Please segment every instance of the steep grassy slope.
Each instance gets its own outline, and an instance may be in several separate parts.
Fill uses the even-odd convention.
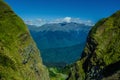
[[[81,59],[77,62],[74,65],[71,69],[71,74],[70,72],[68,79],[66,80],[102,80],[100,79],[109,80],[120,80],[120,11],[115,12],[113,15],[108,18],[103,19],[98,22],[93,28],[90,32],[88,37],[87,39],[87,43],[85,48]]]
[[[37,49],[35,44],[30,35],[26,27],[26,26],[20,18],[12,11],[10,7],[1,0],[0,1],[0,80],[49,80],[48,73],[47,74],[47,69],[44,67],[40,58],[38,49]]]
[[[49,68],[50,80],[64,80],[68,77],[67,73],[65,69],[62,69],[54,67],[51,67]]]

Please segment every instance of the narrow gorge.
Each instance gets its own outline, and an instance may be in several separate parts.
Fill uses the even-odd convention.
[[[3,1],[5,0],[0,0],[0,80],[120,80],[120,10],[116,12],[109,17],[108,18],[104,18],[99,21],[92,27],[84,24],[74,23],[74,22],[70,22],[71,18],[67,16],[67,19],[68,23],[64,22],[64,20],[61,21],[65,23],[49,24],[43,25],[43,27],[36,28],[31,26],[27,24],[12,10],[10,6]],[[45,56],[41,57],[40,48],[42,53],[43,52]],[[80,39],[82,44],[78,44]],[[56,57],[60,55],[59,59]],[[43,57],[45,60],[41,61]],[[44,66],[45,62],[46,60],[46,66]],[[33,31],[35,28],[36,32]],[[73,21],[77,20],[73,19]],[[86,41],[86,37],[87,37],[87,41]],[[79,54],[77,53],[82,52]],[[53,64],[51,63],[54,62]]]

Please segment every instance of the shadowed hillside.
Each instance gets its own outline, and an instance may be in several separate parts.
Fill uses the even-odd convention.
[[[107,18],[101,20],[94,26],[90,32],[88,37],[87,40],[86,46],[82,55],[82,58],[74,64],[74,65],[71,69],[71,74],[70,72],[68,79],[66,80],[103,80],[120,80],[120,36],[120,11],[118,11],[111,16]]]

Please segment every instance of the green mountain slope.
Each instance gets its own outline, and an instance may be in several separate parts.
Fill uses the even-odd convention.
[[[71,72],[67,80],[103,80],[120,80],[120,11],[118,11],[111,16],[107,18],[101,20],[94,26],[90,32],[88,37],[87,39],[87,43],[85,48],[81,59],[75,63],[73,67],[71,68]]]
[[[48,73],[47,69],[43,66],[42,61],[40,58],[40,54],[38,49],[37,49],[35,44],[31,37],[30,36],[29,32],[26,26],[23,22],[11,9],[8,5],[1,0],[0,1],[0,80],[49,80]]]

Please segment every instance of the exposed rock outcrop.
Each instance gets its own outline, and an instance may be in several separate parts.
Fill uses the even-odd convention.
[[[118,11],[111,16],[107,18],[101,20],[93,27],[88,36],[86,46],[82,54],[82,58],[74,64],[74,65],[71,69],[71,74],[70,72],[68,79],[66,80],[103,80],[120,80],[120,11]]]
[[[0,0],[0,80],[49,80],[49,76],[48,72],[46,68],[42,63],[42,60],[41,60],[39,51],[36,46],[36,45],[32,39],[26,26],[22,20],[15,14],[7,4],[2,1],[4,0]]]

